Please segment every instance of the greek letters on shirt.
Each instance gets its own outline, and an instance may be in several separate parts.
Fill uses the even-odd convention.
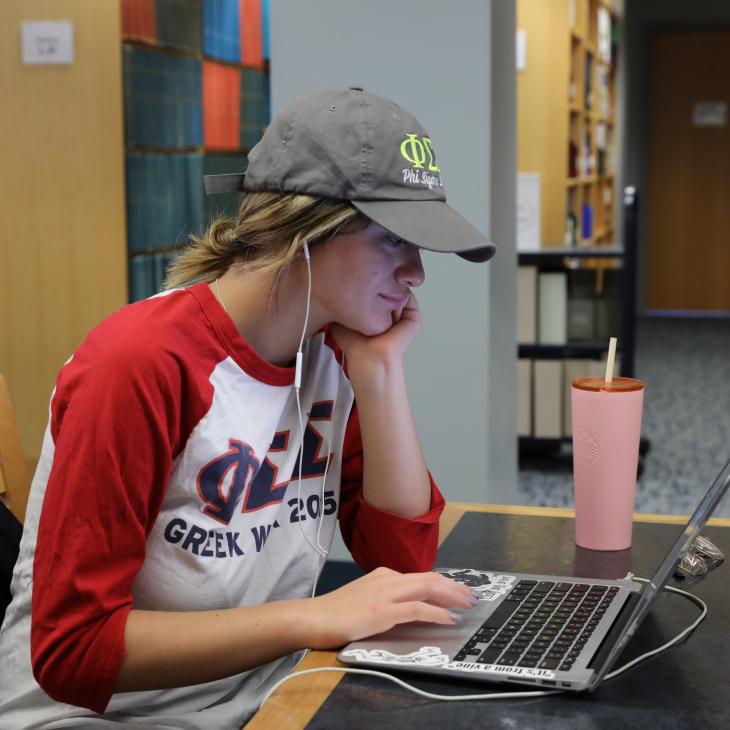
[[[300,458],[302,479],[324,477],[327,464],[327,455],[320,455],[323,444],[322,436],[312,423],[318,421],[332,421],[332,401],[323,401],[312,405],[304,435],[302,447],[298,454],[289,479],[277,483],[279,469],[269,457],[274,453],[288,452],[290,430],[275,433],[265,459],[261,461],[250,444],[238,439],[230,439],[226,451],[203,466],[197,476],[197,494],[202,504],[201,513],[224,526],[215,528],[204,527],[179,517],[172,518],[165,527],[164,536],[166,541],[198,556],[209,558],[237,558],[245,555],[244,543],[261,552],[272,530],[281,527],[279,520],[251,527],[250,531],[254,539],[252,545],[239,530],[226,529],[236,512],[251,513],[268,506],[282,503],[290,482],[299,478]],[[326,516],[336,513],[338,504],[333,490],[326,490],[321,505],[319,493],[301,499],[294,497],[288,500],[287,524],[317,519],[321,508]]]

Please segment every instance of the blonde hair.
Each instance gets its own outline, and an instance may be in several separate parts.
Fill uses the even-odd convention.
[[[174,260],[167,272],[164,287],[168,289],[205,281],[210,283],[221,276],[235,263],[243,263],[248,269],[261,272],[275,271],[278,279],[288,265],[294,260],[305,241],[310,245],[329,239],[347,230],[363,228],[370,222],[348,202],[305,195],[273,192],[255,192],[246,194],[242,201],[236,218],[221,217],[213,221],[201,236],[191,235],[185,247]]]

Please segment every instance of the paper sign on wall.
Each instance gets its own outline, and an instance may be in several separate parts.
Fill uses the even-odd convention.
[[[524,30],[518,29],[516,33],[516,71],[524,71],[526,67],[526,55],[527,51],[526,44],[526,31]]]
[[[517,251],[532,251],[539,250],[541,243],[541,216],[540,173],[519,173],[517,177]]]
[[[73,34],[73,25],[71,21],[26,21],[21,23],[22,51],[22,64],[72,64],[74,59]]]
[[[692,124],[696,127],[724,127],[727,123],[727,102],[698,102],[693,105]]]

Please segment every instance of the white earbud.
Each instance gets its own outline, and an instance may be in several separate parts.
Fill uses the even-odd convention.
[[[311,295],[311,269],[309,249],[307,241],[303,241],[303,251],[305,260],[307,267],[307,275],[308,279],[306,308],[304,324],[298,350],[296,355],[295,374],[295,387],[298,391],[301,385],[302,367],[302,351],[303,343],[306,333],[308,323]]]

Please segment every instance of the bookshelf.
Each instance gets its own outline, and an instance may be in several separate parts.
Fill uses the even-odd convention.
[[[526,65],[518,74],[518,171],[540,174],[541,219],[540,238],[542,247],[589,246],[616,241],[616,97],[616,80],[619,57],[619,18],[610,0],[518,0],[518,28],[526,33]]]
[[[130,302],[150,296],[160,290],[166,271],[178,247],[192,233],[198,233],[218,214],[235,214],[240,195],[205,197],[203,175],[244,171],[247,154],[261,136],[269,119],[268,0],[122,0],[122,53],[125,129],[125,154]]]
[[[611,0],[517,0],[517,28],[525,34],[526,55],[518,76],[518,171],[539,180],[540,211],[538,245],[529,251],[518,248],[518,428],[520,451],[554,449],[571,440],[570,379],[602,370],[610,336],[619,336],[620,374],[633,374],[634,287],[635,269],[629,231],[617,231],[617,150],[616,107],[620,17]]]
[[[634,187],[626,187],[623,196],[623,246],[613,245],[545,249],[518,254],[518,421],[520,450],[554,450],[571,441],[570,406],[570,381],[577,376],[603,373],[610,335],[619,337],[616,373],[629,377],[634,377],[636,258],[638,197]],[[550,301],[551,291],[547,291],[547,299],[539,292],[543,274],[558,276],[565,286],[565,296]],[[544,321],[538,314],[541,307],[549,310],[552,317],[565,318],[565,325],[558,327],[549,322],[549,333],[563,335],[560,342],[546,342],[540,331]],[[596,270],[605,272],[602,288],[596,287]],[[592,317],[592,325],[587,327],[581,319],[587,310]],[[594,285],[586,299],[585,280]],[[598,307],[614,310],[601,317]],[[596,269],[596,262],[603,262],[607,268]],[[648,450],[648,442],[642,441],[642,451]]]

